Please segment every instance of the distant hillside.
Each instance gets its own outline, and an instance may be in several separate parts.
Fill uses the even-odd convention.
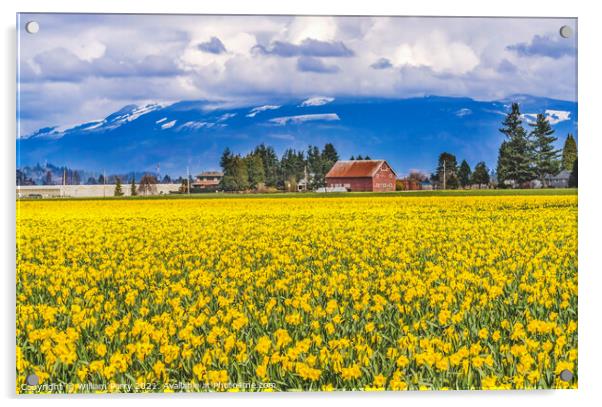
[[[322,145],[332,141],[343,158],[359,154],[388,160],[399,175],[413,169],[432,171],[440,151],[453,152],[460,159],[467,159],[472,165],[484,159],[491,168],[495,166],[498,146],[504,137],[498,130],[510,103],[519,102],[526,121],[532,120],[535,114],[546,112],[555,130],[560,149],[568,132],[577,136],[577,103],[523,95],[517,95],[501,101],[476,101],[468,98],[430,97],[403,99],[349,98],[315,97],[304,100],[274,101],[260,106],[226,107],[209,101],[184,101],[169,105],[153,104],[141,107],[129,105],[99,121],[84,123],[71,128],[45,127],[17,141],[18,167],[34,166],[38,163],[49,162],[98,173],[104,170],[111,173],[129,172],[134,169],[152,171],[159,165],[162,172],[177,176],[185,174],[187,166],[193,171],[219,168],[219,156],[229,146],[234,152],[245,153],[261,142],[274,146],[279,155],[286,148],[305,149],[308,144]]]

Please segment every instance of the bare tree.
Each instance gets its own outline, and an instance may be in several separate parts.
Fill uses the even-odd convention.
[[[157,180],[155,176],[149,174],[145,174],[141,179],[138,188],[138,193],[142,195],[153,195],[157,194]]]

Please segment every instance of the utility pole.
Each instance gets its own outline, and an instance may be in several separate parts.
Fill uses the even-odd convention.
[[[443,190],[447,189],[446,188],[446,162],[444,159],[443,164]]]
[[[63,198],[65,196],[66,182],[66,168],[65,166],[63,173],[63,183],[62,194]]]
[[[103,170],[103,197],[106,197],[106,172],[107,171]]]

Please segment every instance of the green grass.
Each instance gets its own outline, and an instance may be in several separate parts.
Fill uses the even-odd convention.
[[[125,197],[80,197],[58,198],[23,198],[17,199],[23,201],[29,200],[38,201],[75,200],[143,200],[166,199],[230,199],[235,198],[242,199],[285,198],[305,198],[309,197],[313,198],[368,197],[428,197],[439,196],[443,197],[472,196],[523,196],[546,195],[577,195],[577,189],[484,189],[480,190],[413,191],[385,192],[361,192],[339,193],[317,193],[313,192],[301,193],[219,193],[183,194],[173,194],[165,195]]]

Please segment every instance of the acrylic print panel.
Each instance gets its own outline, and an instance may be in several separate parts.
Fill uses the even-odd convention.
[[[18,15],[18,50],[16,388],[17,393],[63,392],[274,391],[494,389],[577,388],[577,19],[280,16],[22,14]]]

